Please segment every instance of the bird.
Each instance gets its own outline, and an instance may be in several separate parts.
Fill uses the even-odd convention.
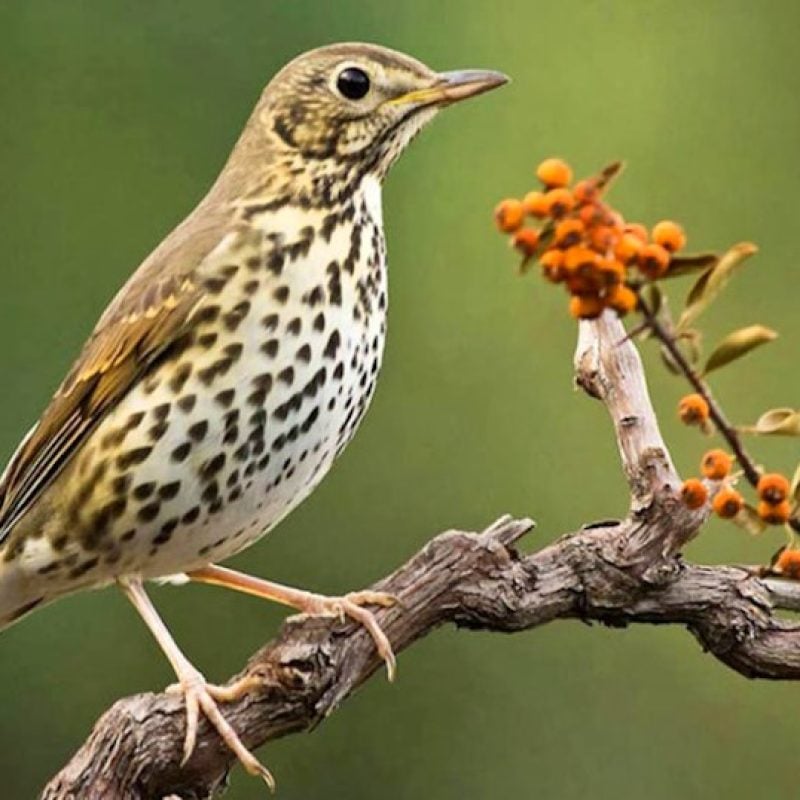
[[[314,490],[353,436],[373,397],[386,337],[388,294],[381,189],[386,173],[415,136],[444,107],[506,84],[507,76],[489,69],[437,72],[410,56],[374,44],[344,43],[317,48],[293,59],[267,84],[221,172],[204,198],[143,262],[103,312],[75,362],[0,477],[0,630],[53,600],[78,591],[116,584],[136,608],[174,669],[187,714],[183,761],[191,758],[202,713],[246,769],[274,786],[272,775],[244,745],[219,706],[253,689],[252,682],[222,686],[211,685],[180,649],[146,593],[145,581],[186,580],[226,587],[285,604],[305,614],[348,616],[365,625],[392,678],[396,664],[391,645],[369,607],[392,604],[394,598],[377,592],[355,592],[334,598],[252,577],[217,565],[260,539]]]

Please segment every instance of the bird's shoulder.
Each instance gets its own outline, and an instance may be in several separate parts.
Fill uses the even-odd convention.
[[[206,281],[213,267],[243,233],[235,228],[229,210],[208,210],[202,205],[174,230],[140,266],[105,310],[68,374],[58,388],[37,423],[15,452],[0,480],[0,542],[52,482],[107,412],[116,405],[132,386],[182,342],[191,329],[192,320],[207,294]]]

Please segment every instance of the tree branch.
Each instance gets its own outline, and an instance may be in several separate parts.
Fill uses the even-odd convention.
[[[397,595],[400,605],[377,612],[380,622],[398,653],[445,622],[466,628],[510,632],[530,629],[556,619],[577,618],[621,627],[634,622],[683,624],[720,661],[748,677],[800,679],[800,626],[775,617],[773,607],[800,607],[800,593],[778,581],[763,581],[745,568],[693,566],[682,561],[678,550],[699,531],[705,514],[687,511],[677,498],[678,477],[657,426],[638,353],[616,317],[608,313],[595,323],[582,323],[575,362],[577,383],[589,394],[603,401],[611,416],[633,501],[627,520],[589,525],[528,556],[521,556],[514,545],[533,526],[529,520],[501,519],[480,534],[451,531],[437,536],[408,562],[372,588]],[[120,700],[102,716],[86,743],[44,790],[44,800],[139,800],[170,797],[211,798],[222,785],[234,759],[207,724],[201,726],[196,751],[187,765],[180,766],[185,716],[181,699],[163,694],[147,694]],[[354,624],[317,618],[287,621],[275,639],[254,655],[241,674],[258,676],[262,688],[224,710],[248,747],[316,726],[381,666],[368,633]]]

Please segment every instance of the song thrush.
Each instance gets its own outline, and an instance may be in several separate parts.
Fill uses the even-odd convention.
[[[365,605],[388,603],[391,598],[367,592],[328,598],[250,577],[213,565],[257,541],[311,492],[352,437],[373,395],[386,332],[387,282],[380,182],[411,139],[443,106],[499,86],[507,78],[489,70],[436,73],[410,57],[376,46],[346,43],[314,50],[293,60],[266,87],[219,177],[201,203],[147,258],[102,315],[78,359],[39,420],[18,448],[0,481],[0,629],[36,607],[73,591],[117,582],[137,608],[175,669],[187,709],[185,759],[192,754],[200,709],[249,771],[273,781],[226,721],[216,703],[238,696],[247,686],[211,686],[181,652],[144,592],[143,580],[179,575],[276,600],[311,614],[347,614],[366,625],[391,674],[395,666],[391,646]]]

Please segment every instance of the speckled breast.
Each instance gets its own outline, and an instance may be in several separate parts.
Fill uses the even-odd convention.
[[[246,227],[216,249],[208,295],[195,313],[196,323],[189,347],[152,370],[101,424],[69,468],[72,502],[61,523],[79,532],[77,551],[58,556],[73,561],[72,574],[84,567],[83,582],[91,583],[134,572],[150,578],[180,572],[231,556],[264,534],[310,493],[351,438],[370,401],[381,362],[386,326],[387,288],[378,184],[354,195],[339,209],[311,213],[292,208],[252,215]]]

